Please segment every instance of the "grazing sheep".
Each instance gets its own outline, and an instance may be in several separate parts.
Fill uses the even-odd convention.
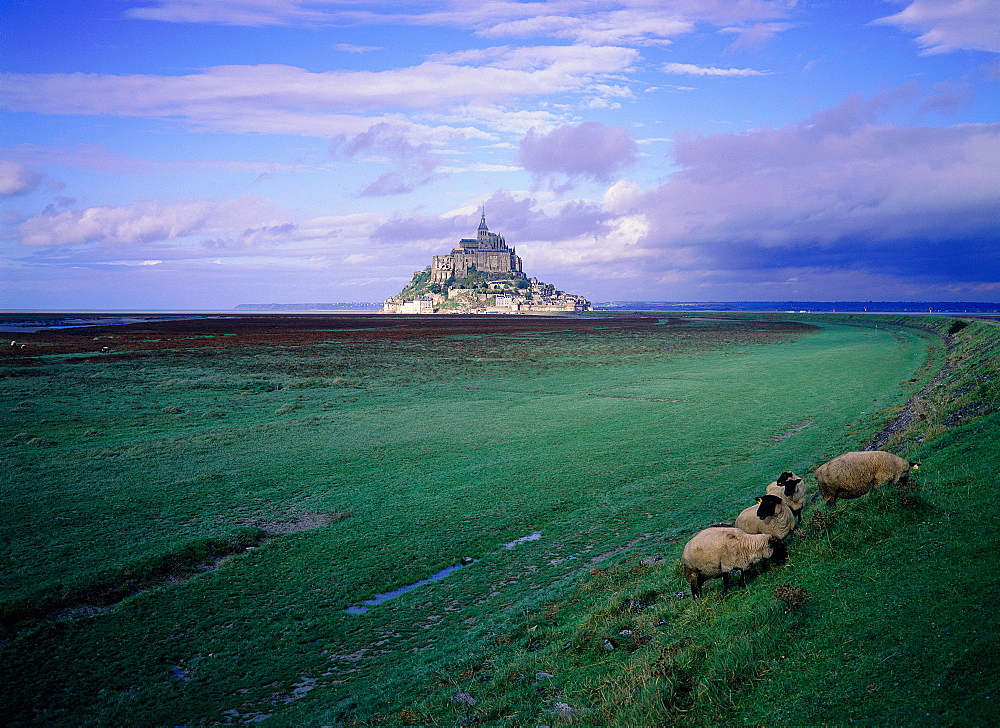
[[[757,534],[766,533],[783,540],[794,529],[796,520],[792,511],[779,496],[769,494],[756,499],[757,505],[746,508],[736,517],[735,526],[749,534]]]
[[[745,586],[744,570],[766,559],[779,565],[787,561],[787,550],[781,540],[767,534],[749,534],[737,528],[713,527],[701,531],[691,538],[685,546],[682,555],[682,561],[685,577],[691,588],[692,596],[696,598],[701,595],[701,587],[705,580],[722,576],[723,582],[722,594],[727,592],[729,571],[739,570],[739,585]]]
[[[779,476],[778,480],[769,484],[766,489],[766,494],[779,496],[791,510],[798,521],[805,504],[805,493],[804,480],[791,471],[785,471]]]
[[[834,458],[816,469],[815,476],[820,492],[828,506],[833,506],[838,498],[849,499],[860,497],[879,485],[888,482],[905,484],[908,480],[910,468],[917,469],[918,465],[893,454],[883,451],[859,451],[845,453]]]

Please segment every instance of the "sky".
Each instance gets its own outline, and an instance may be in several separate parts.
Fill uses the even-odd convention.
[[[6,0],[0,6],[0,310],[227,310],[246,303],[322,303],[385,300],[463,237],[474,237],[481,213],[522,259],[526,274],[594,301],[1000,301],[1000,2],[989,0]]]

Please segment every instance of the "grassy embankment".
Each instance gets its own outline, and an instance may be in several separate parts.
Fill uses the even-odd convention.
[[[996,684],[1000,671],[1000,630],[995,619],[1000,577],[986,565],[996,549],[1000,499],[996,496],[1000,410],[1000,330],[987,324],[897,317],[849,317],[858,326],[916,326],[937,332],[948,343],[947,360],[886,433],[888,448],[922,461],[909,489],[886,488],[831,510],[815,503],[805,511],[805,537],[793,538],[791,563],[762,575],[745,591],[694,601],[668,593],[683,584],[676,562],[681,544],[673,548],[664,573],[639,565],[640,552],[607,569],[595,570],[574,590],[533,610],[488,649],[439,676],[438,689],[427,698],[407,705],[397,713],[418,723],[447,722],[444,706],[451,695],[453,714],[462,722],[522,724],[546,717],[551,723],[586,725],[914,725],[988,725],[998,714]],[[472,695],[473,704],[455,703],[456,696]],[[543,648],[525,649],[534,640]]]
[[[686,535],[709,522],[732,517],[778,471],[807,469],[842,450],[857,448],[936,370],[945,352],[926,334],[895,326],[888,330],[834,326],[799,338],[734,321],[716,327],[692,318],[682,325],[553,334],[230,351],[178,352],[114,364],[53,358],[8,371],[3,390],[11,416],[4,424],[7,532],[3,606],[15,629],[4,649],[5,697],[14,723],[168,723],[250,719],[271,713],[275,723],[618,723],[846,720],[850,711],[897,705],[891,718],[964,715],[981,684],[967,674],[996,644],[988,627],[955,618],[954,610],[987,609],[997,582],[964,567],[964,551],[983,547],[970,532],[991,499],[978,487],[980,459],[956,456],[957,448],[988,448],[996,392],[974,378],[995,369],[995,331],[976,323],[957,333],[952,377],[919,404],[923,430],[889,447],[923,458],[921,496],[885,494],[843,505],[822,527],[806,510],[807,537],[793,544],[793,561],[722,601],[713,587],[702,602],[673,598],[685,586],[673,567]],[[325,514],[328,526],[278,537],[191,579],[182,568],[260,538],[258,527]],[[360,615],[344,615],[342,607],[426,576],[464,556],[478,563]],[[788,582],[809,599],[785,612],[773,589]],[[498,545],[537,530],[544,538],[507,550]],[[638,567],[640,557],[664,553],[667,566]],[[157,584],[113,606],[116,598],[144,583]],[[958,428],[948,418],[960,410],[975,421]],[[940,666],[936,688],[926,677]]]

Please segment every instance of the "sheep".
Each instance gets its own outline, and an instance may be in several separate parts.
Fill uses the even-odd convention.
[[[787,549],[781,540],[767,534],[749,534],[738,528],[726,527],[715,527],[705,529],[694,535],[686,544],[681,555],[685,578],[689,584],[694,598],[700,597],[702,584],[708,579],[722,577],[723,581],[722,594],[727,593],[729,572],[734,569],[739,571],[739,585],[745,586],[744,570],[766,559],[776,564],[783,564],[787,559]]]
[[[766,488],[766,494],[779,496],[791,510],[798,522],[805,504],[805,493],[804,480],[791,471],[785,471],[779,476],[778,480],[769,484]]]
[[[815,476],[820,492],[827,506],[834,506],[838,498],[851,499],[862,496],[877,486],[887,482],[906,484],[911,468],[918,469],[917,464],[885,451],[859,451],[845,453],[836,457],[816,469]]]
[[[779,496],[768,494],[756,499],[757,505],[746,508],[738,515],[735,521],[735,526],[749,534],[758,534],[765,533],[784,540],[794,528],[796,520],[792,511]]]

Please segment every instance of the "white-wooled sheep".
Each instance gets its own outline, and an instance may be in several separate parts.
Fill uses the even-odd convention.
[[[845,453],[836,457],[816,469],[815,476],[820,493],[828,506],[833,506],[838,499],[852,499],[862,496],[874,488],[887,482],[906,484],[911,468],[917,469],[917,464],[885,451],[858,451]]]
[[[735,521],[735,526],[749,534],[769,534],[783,540],[794,530],[796,521],[792,511],[779,496],[768,494],[757,498],[757,504],[744,509],[737,517]]]
[[[800,517],[805,504],[805,491],[804,480],[791,471],[785,471],[779,476],[778,480],[769,484],[766,488],[766,493],[780,497],[791,510],[797,521]]]
[[[767,534],[749,534],[738,528],[728,527],[711,527],[703,530],[693,536],[684,547],[682,561],[685,577],[690,586],[693,598],[700,597],[702,584],[708,579],[722,577],[723,581],[722,594],[727,593],[729,572],[737,569],[739,573],[739,585],[745,586],[744,570],[764,560],[780,565],[787,560],[787,549],[781,540]]]

